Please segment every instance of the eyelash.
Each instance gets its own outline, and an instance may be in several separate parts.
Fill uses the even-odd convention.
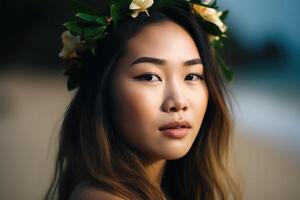
[[[140,76],[135,77],[135,79],[148,81],[146,79],[144,78],[148,76],[148,77],[152,76],[156,76],[161,82],[161,80],[156,74],[148,73],[149,74],[145,74]],[[203,75],[192,73],[188,75],[188,76],[192,75],[197,76],[199,80],[204,80],[204,79]],[[154,82],[149,80],[148,80],[150,82]]]

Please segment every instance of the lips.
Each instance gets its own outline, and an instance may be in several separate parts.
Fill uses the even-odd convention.
[[[191,128],[191,124],[188,121],[184,120],[182,121],[174,121],[165,125],[164,125],[160,127],[159,128],[160,131],[168,129],[172,129],[187,128]]]

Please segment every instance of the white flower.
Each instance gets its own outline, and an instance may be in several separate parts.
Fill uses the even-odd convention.
[[[222,21],[220,18],[223,12],[218,12],[216,9],[203,6],[195,4],[192,5],[192,6],[195,12],[199,14],[203,18],[208,21],[218,26],[220,30],[224,33],[227,29],[227,27]],[[208,5],[211,1],[212,0],[206,0],[202,3]]]
[[[132,1],[129,7],[130,10],[133,10],[133,14],[131,16],[134,18],[136,18],[140,12],[146,12],[146,13],[149,17],[149,14],[147,10],[147,8],[151,7],[153,5],[154,1],[152,0],[132,0]]]
[[[203,4],[209,5],[213,0],[203,0]]]
[[[65,59],[68,58],[74,58],[78,57],[78,56],[75,51],[81,43],[80,38],[79,36],[74,36],[68,31],[64,31],[61,36],[63,45],[64,45],[60,53],[59,52],[59,57],[61,57]]]

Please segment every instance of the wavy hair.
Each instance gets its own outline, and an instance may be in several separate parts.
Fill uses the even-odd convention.
[[[230,150],[232,138],[232,131],[233,121],[231,115],[231,105],[230,94],[223,77],[213,58],[207,36],[197,22],[193,15],[179,8],[171,7],[165,7],[160,10],[151,13],[150,17],[142,15],[135,19],[125,18],[112,33],[98,43],[96,56],[85,55],[81,62],[80,85],[68,107],[65,113],[60,132],[59,148],[56,161],[55,174],[47,193],[44,199],[68,199],[72,191],[80,181],[87,181],[107,192],[111,193],[127,200],[163,200],[165,196],[173,200],[212,200],[219,199],[224,200],[233,199],[237,200],[242,199],[242,190],[238,177],[232,173]],[[208,106],[199,132],[189,152],[180,159],[167,161],[165,170],[160,188],[154,185],[148,180],[144,166],[143,155],[139,155],[135,150],[130,148],[126,143],[117,133],[112,125],[110,90],[110,78],[116,62],[126,51],[126,42],[145,27],[150,24],[164,22],[170,20],[175,22],[186,30],[192,37],[201,56],[205,72],[205,79],[209,93]]]

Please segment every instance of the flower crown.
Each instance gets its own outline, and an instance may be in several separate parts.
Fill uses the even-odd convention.
[[[95,50],[97,46],[97,41],[102,40],[109,33],[109,29],[118,26],[118,22],[124,17],[129,15],[133,18],[137,18],[139,14],[144,13],[149,16],[151,15],[151,11],[165,6],[175,6],[183,8],[195,15],[198,22],[207,34],[210,42],[215,51],[214,55],[218,64],[219,64],[225,77],[230,82],[233,78],[233,73],[218,53],[219,48],[223,47],[223,39],[227,37],[227,26],[223,23],[228,14],[228,10],[224,11],[218,11],[217,2],[212,0],[128,0],[109,0],[108,15],[101,14],[100,12],[89,5],[83,0],[69,0],[77,12],[73,21],[69,21],[63,24],[68,30],[62,33],[63,48],[59,54],[59,57],[63,58],[67,64],[65,66],[64,75],[69,76],[67,85],[69,91],[76,88],[79,84],[80,68],[80,64],[79,60],[81,56],[80,52],[89,51],[95,55]]]

